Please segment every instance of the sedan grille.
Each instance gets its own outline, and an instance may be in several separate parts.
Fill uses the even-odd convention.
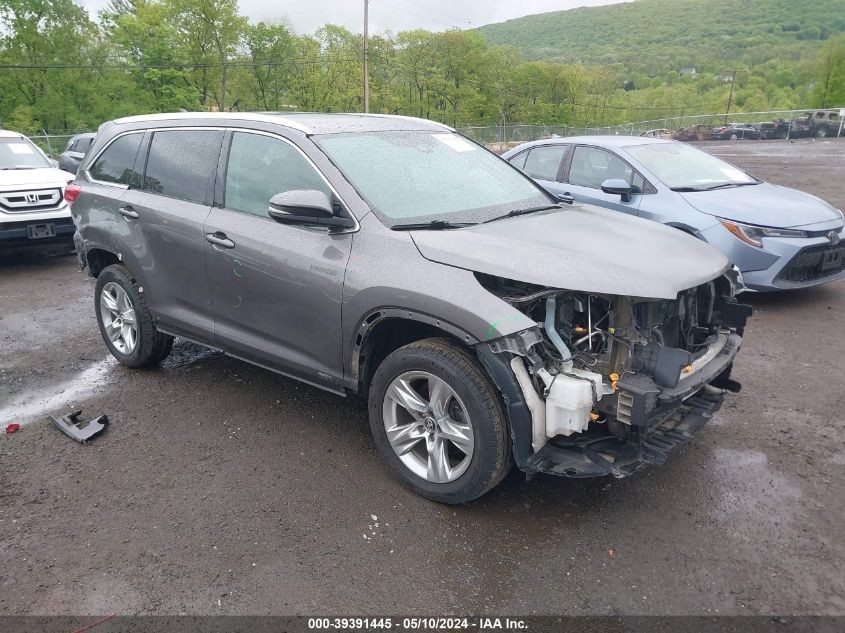
[[[809,283],[823,280],[837,275],[845,271],[845,242],[836,245],[824,244],[807,247],[801,250],[781,271],[775,280],[793,283]]]
[[[57,207],[60,203],[62,199],[62,194],[60,189],[47,189],[41,190],[6,192],[0,193],[0,210],[9,213],[20,213],[51,209]]]

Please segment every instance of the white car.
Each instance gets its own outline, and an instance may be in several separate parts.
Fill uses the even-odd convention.
[[[73,248],[73,234],[75,230],[71,217],[69,205],[64,198],[65,186],[74,179],[74,175],[56,168],[43,151],[22,134],[6,130],[0,130],[0,257],[21,251],[68,252]]]

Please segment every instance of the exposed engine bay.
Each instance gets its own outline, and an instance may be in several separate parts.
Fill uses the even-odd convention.
[[[477,273],[482,285],[539,324],[534,333],[490,343],[494,352],[510,354],[509,363],[532,417],[531,458],[523,469],[575,476],[611,474],[621,478],[648,463],[662,463],[666,452],[689,438],[720,407],[725,391],[739,392],[741,385],[729,376],[751,308],[735,301],[736,281],[730,274],[682,292],[673,300],[600,295],[546,288]]]

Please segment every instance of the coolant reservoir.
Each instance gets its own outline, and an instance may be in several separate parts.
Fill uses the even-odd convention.
[[[557,435],[569,436],[574,433],[586,430],[590,421],[590,414],[596,402],[594,394],[601,398],[611,388],[602,386],[602,376],[594,372],[572,369],[567,372],[552,376],[544,372],[540,374],[548,389],[546,400],[546,435],[551,438]]]

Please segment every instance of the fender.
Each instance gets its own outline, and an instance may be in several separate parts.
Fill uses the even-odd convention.
[[[422,312],[402,308],[385,306],[370,310],[359,322],[350,352],[346,382],[347,389],[358,392],[360,359],[361,353],[373,328],[380,322],[391,318],[414,321],[437,328],[451,335],[460,340],[470,347],[478,343],[477,339],[461,328],[447,321]]]
[[[673,222],[667,222],[666,226],[677,229],[701,240],[703,240],[699,230],[691,226],[685,224]]]

